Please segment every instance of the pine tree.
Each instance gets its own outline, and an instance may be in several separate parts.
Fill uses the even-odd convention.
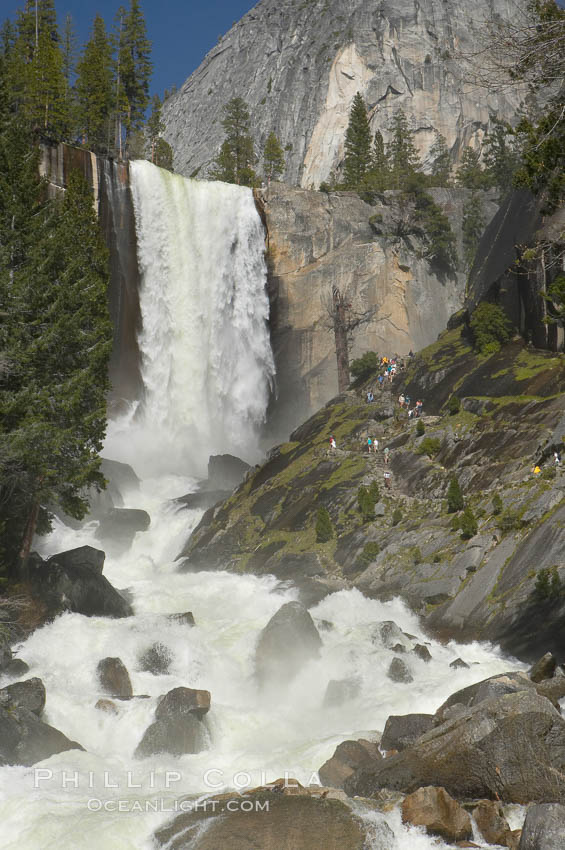
[[[226,136],[225,140],[210,172],[211,178],[248,186],[252,186],[256,181],[256,177],[253,167],[256,161],[253,142],[250,133],[250,119],[248,107],[244,100],[239,97],[235,97],[224,106],[224,116],[222,123]]]
[[[448,511],[450,513],[454,513],[460,511],[464,508],[464,502],[463,497],[458,480],[456,476],[452,476],[449,486],[447,495]]]
[[[161,137],[156,141],[155,148],[155,164],[162,168],[173,172],[173,150],[169,143]]]
[[[430,157],[432,161],[431,172],[430,185],[442,187],[449,187],[451,184],[451,172],[452,168],[450,152],[445,139],[440,133],[436,133],[435,141],[430,150]]]
[[[76,85],[80,126],[84,143],[97,152],[107,152],[109,145],[112,113],[114,102],[111,46],[106,32],[104,20],[98,14],[94,19],[91,37],[84,48],[82,56],[77,65],[77,80]]]
[[[373,143],[371,164],[368,181],[368,184],[374,191],[381,192],[388,188],[390,179],[389,169],[389,165],[382,134],[378,129],[375,134]]]
[[[464,259],[466,268],[470,269],[473,263],[477,247],[483,232],[485,224],[482,201],[480,195],[477,191],[473,191],[470,197],[466,201],[463,206],[463,219],[462,223],[463,243]]]
[[[421,171],[420,159],[413,140],[413,134],[409,129],[406,117],[402,110],[398,110],[394,116],[391,128],[391,137],[387,147],[387,155],[390,171],[390,186],[394,189],[405,189],[410,185],[417,173]]]
[[[264,173],[268,183],[273,179],[276,179],[281,176],[285,168],[285,162],[284,153],[277,137],[273,131],[269,135],[265,144],[263,155],[264,169]]]
[[[125,126],[128,133],[133,129],[138,129],[143,124],[146,109],[149,102],[149,86],[153,66],[150,58],[151,54],[151,43],[147,37],[146,23],[139,4],[139,0],[130,0],[130,7],[128,12],[120,11],[123,21],[123,27],[118,47],[119,76],[120,80],[120,102],[117,107],[120,108],[122,95],[127,105]]]
[[[471,508],[468,505],[464,510],[460,520],[461,537],[464,539],[469,539],[477,534],[478,526],[477,521]]]
[[[317,512],[316,531],[316,541],[320,543],[328,542],[334,535],[334,531],[329,513],[325,508],[321,507]]]
[[[76,73],[76,63],[78,54],[77,41],[73,25],[72,17],[68,14],[65,19],[62,41],[62,69],[65,82],[65,113],[67,117],[67,124],[64,135],[66,140],[73,141],[77,131],[77,107],[74,88],[74,84]]]
[[[156,93],[151,100],[151,113],[146,126],[147,138],[150,146],[151,154],[151,161],[155,163],[155,148],[157,141],[165,126],[161,119],[161,102],[159,97]]]
[[[457,171],[456,180],[457,185],[466,188],[475,190],[484,187],[486,183],[486,178],[484,173],[480,164],[480,153],[476,151],[471,147],[466,146],[463,152],[460,165]]]
[[[486,136],[484,142],[484,154],[485,172],[491,185],[497,187],[504,196],[512,187],[512,179],[518,165],[518,158],[512,143],[514,132],[508,123],[499,119],[495,116],[490,116],[493,128]]]
[[[357,191],[362,188],[365,178],[371,168],[371,134],[365,104],[361,95],[358,91],[354,98],[350,112],[348,125],[345,137],[345,151],[343,171],[343,182],[345,188]]]

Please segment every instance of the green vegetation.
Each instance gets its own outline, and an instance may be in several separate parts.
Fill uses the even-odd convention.
[[[458,480],[456,476],[452,476],[450,480],[447,496],[447,505],[449,513],[455,513],[464,509],[464,501],[462,492]]]
[[[422,419],[418,419],[416,426],[415,432],[417,437],[422,437],[425,433],[425,427],[424,423]]]
[[[461,516],[460,521],[461,537],[464,539],[469,539],[477,533],[478,527],[477,521],[471,507],[467,506],[464,510]]]
[[[325,543],[332,539],[334,535],[334,530],[328,510],[322,507],[318,510],[315,530],[316,532],[316,541],[320,543]]]
[[[396,507],[393,512],[392,517],[392,525],[395,526],[399,524],[402,520],[403,516],[402,511],[400,507]]]
[[[497,352],[503,343],[507,342],[510,338],[512,333],[510,322],[500,306],[487,302],[481,302],[473,312],[470,323],[470,327],[473,337],[475,347],[482,355],[490,355]]]
[[[496,492],[492,500],[492,511],[493,515],[498,516],[502,513],[503,507],[503,502],[501,496]]]
[[[352,361],[350,365],[350,373],[357,383],[361,383],[373,375],[376,375],[379,367],[379,362],[378,353],[371,351],[364,354],[359,358]]]
[[[560,577],[557,566],[554,566],[550,569],[542,569],[537,574],[534,589],[534,594],[538,601],[543,601],[560,598],[563,594],[564,590],[563,583]]]
[[[360,566],[365,567],[375,560],[380,551],[380,546],[374,542],[370,542],[365,545],[361,554],[358,559]]]
[[[252,187],[258,181],[254,169],[256,159],[253,140],[250,134],[250,118],[248,106],[241,97],[234,97],[223,108],[222,126],[225,132],[225,138],[210,174],[211,178],[225,182]]]
[[[264,175],[268,182],[278,179],[284,172],[286,165],[283,150],[277,137],[272,131],[267,138],[265,145],[263,154],[264,170]]]
[[[452,395],[449,400],[447,405],[448,411],[450,415],[455,415],[460,412],[461,407],[461,403],[459,397],[455,395]]]
[[[363,522],[368,522],[374,519],[374,507],[379,498],[379,489],[377,483],[373,481],[369,488],[361,484],[358,491],[358,504],[361,514]]]
[[[354,98],[350,113],[349,122],[345,137],[345,152],[343,168],[343,187],[356,190],[361,189],[371,168],[371,133],[368,122],[365,104],[361,95],[358,91]]]
[[[485,226],[482,198],[475,189],[468,200],[466,200],[463,206],[463,219],[462,223],[463,239],[463,249],[465,268],[470,269],[473,263],[478,245]]]
[[[441,209],[428,194],[420,189],[415,189],[415,221],[422,227],[427,245],[425,255],[431,265],[439,271],[454,272],[457,267],[456,241],[448,219]]]
[[[521,514],[518,509],[509,507],[498,515],[497,525],[500,530],[505,533],[510,531],[519,529],[522,527]]]
[[[416,450],[417,454],[424,454],[432,458],[439,453],[441,446],[441,440],[435,437],[425,436]]]

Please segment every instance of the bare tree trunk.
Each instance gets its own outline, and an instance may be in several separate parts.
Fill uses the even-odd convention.
[[[39,499],[35,499],[31,508],[19,555],[19,577],[23,578],[25,569],[29,555],[38,519],[40,506]]]
[[[334,287],[332,292],[333,308],[334,330],[337,363],[338,383],[338,392],[342,393],[349,387],[350,379],[349,363],[348,326],[346,311],[346,305],[343,297],[338,288]]]

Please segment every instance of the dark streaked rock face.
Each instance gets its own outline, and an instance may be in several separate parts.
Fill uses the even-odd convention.
[[[377,5],[370,0],[331,0],[295,3],[290,0],[262,0],[226,33],[175,95],[164,103],[165,137],[175,150],[174,170],[186,176],[204,176],[222,143],[221,108],[234,96],[244,97],[250,108],[251,122],[258,150],[262,150],[269,131],[275,131],[285,149],[287,167],[283,180],[306,187],[318,187],[342,161],[346,126],[352,101],[358,90],[363,95],[369,109],[372,132],[381,129],[386,138],[391,117],[398,108],[405,110],[422,156],[427,157],[437,129],[443,133],[456,156],[470,142],[480,143],[492,113],[511,119],[520,99],[519,92],[487,95],[487,91],[465,83],[470,68],[456,51],[469,54],[485,42],[484,22],[497,16],[508,17],[508,7],[500,1],[475,0],[463,7],[454,1],[426,0],[416,6],[403,0],[391,0]]]

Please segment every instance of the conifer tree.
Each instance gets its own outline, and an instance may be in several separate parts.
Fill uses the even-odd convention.
[[[62,69],[65,82],[65,113],[67,121],[67,125],[65,129],[64,138],[70,141],[74,140],[77,129],[77,108],[75,96],[74,84],[76,73],[76,63],[78,54],[77,41],[71,15],[66,15],[62,38]]]
[[[146,23],[138,0],[130,0],[130,7],[128,11],[120,10],[123,22],[118,48],[119,77],[120,83],[118,108],[121,108],[121,97],[126,102],[126,128],[127,132],[140,127],[144,120],[146,108],[149,102],[149,85],[153,66],[150,58],[151,54],[151,43],[147,37]]]
[[[158,94],[154,94],[151,103],[151,113],[147,122],[146,128],[147,138],[150,146],[151,154],[151,161],[155,163],[155,148],[157,141],[165,126],[161,119],[161,102]]]
[[[84,48],[82,56],[77,65],[77,80],[76,85],[80,128],[83,138],[83,142],[96,152],[106,152],[109,146],[110,136],[110,123],[113,111],[114,99],[112,71],[112,56],[110,43],[102,17],[98,15],[94,19],[91,37]]]
[[[316,530],[316,541],[323,543],[328,542],[334,535],[334,531],[329,513],[326,508],[320,507],[317,513],[317,518],[315,530]]]
[[[469,539],[477,533],[478,527],[477,521],[471,508],[468,505],[464,510],[460,521],[461,537],[464,539]]]
[[[453,475],[450,481],[447,495],[448,513],[454,513],[460,511],[464,508],[464,502],[463,497],[457,477]]]
[[[517,154],[512,143],[514,132],[508,123],[491,115],[492,129],[486,136],[484,143],[485,149],[484,154],[485,172],[491,184],[499,189],[502,196],[512,189],[512,179],[518,164]]]
[[[264,173],[268,183],[273,179],[276,179],[281,176],[285,168],[285,160],[283,150],[275,133],[271,131],[265,144],[263,155],[264,169]]]
[[[485,185],[485,176],[480,163],[480,153],[468,145],[464,150],[459,167],[457,171],[456,180],[457,185],[466,188],[475,190],[481,188]]]
[[[155,146],[155,164],[162,168],[173,172],[173,150],[169,143],[161,137],[157,139]]]
[[[463,218],[462,223],[463,243],[464,259],[466,268],[470,269],[473,262],[478,244],[484,230],[485,223],[481,195],[476,191],[472,191],[470,198],[463,204]]]
[[[362,186],[367,175],[371,168],[371,134],[365,104],[361,95],[358,91],[354,98],[350,112],[348,125],[345,138],[345,151],[343,171],[343,181],[345,188],[359,191]]]
[[[450,152],[445,139],[440,133],[436,133],[435,141],[430,150],[430,157],[432,161],[430,184],[434,186],[447,187],[451,185],[451,172],[452,168]]]
[[[378,129],[374,137],[369,182],[370,187],[377,191],[383,191],[388,188],[390,176],[389,171],[389,165],[382,134]]]
[[[222,123],[226,136],[210,174],[211,178],[248,186],[254,185],[256,178],[253,168],[256,162],[253,141],[250,135],[250,119],[248,107],[244,100],[239,97],[235,97],[224,106],[224,116]]]
[[[390,186],[394,189],[406,189],[414,179],[415,174],[421,170],[420,159],[413,140],[413,134],[409,129],[406,117],[402,110],[398,110],[394,115],[391,128],[391,137],[387,147],[387,155],[390,171]]]

